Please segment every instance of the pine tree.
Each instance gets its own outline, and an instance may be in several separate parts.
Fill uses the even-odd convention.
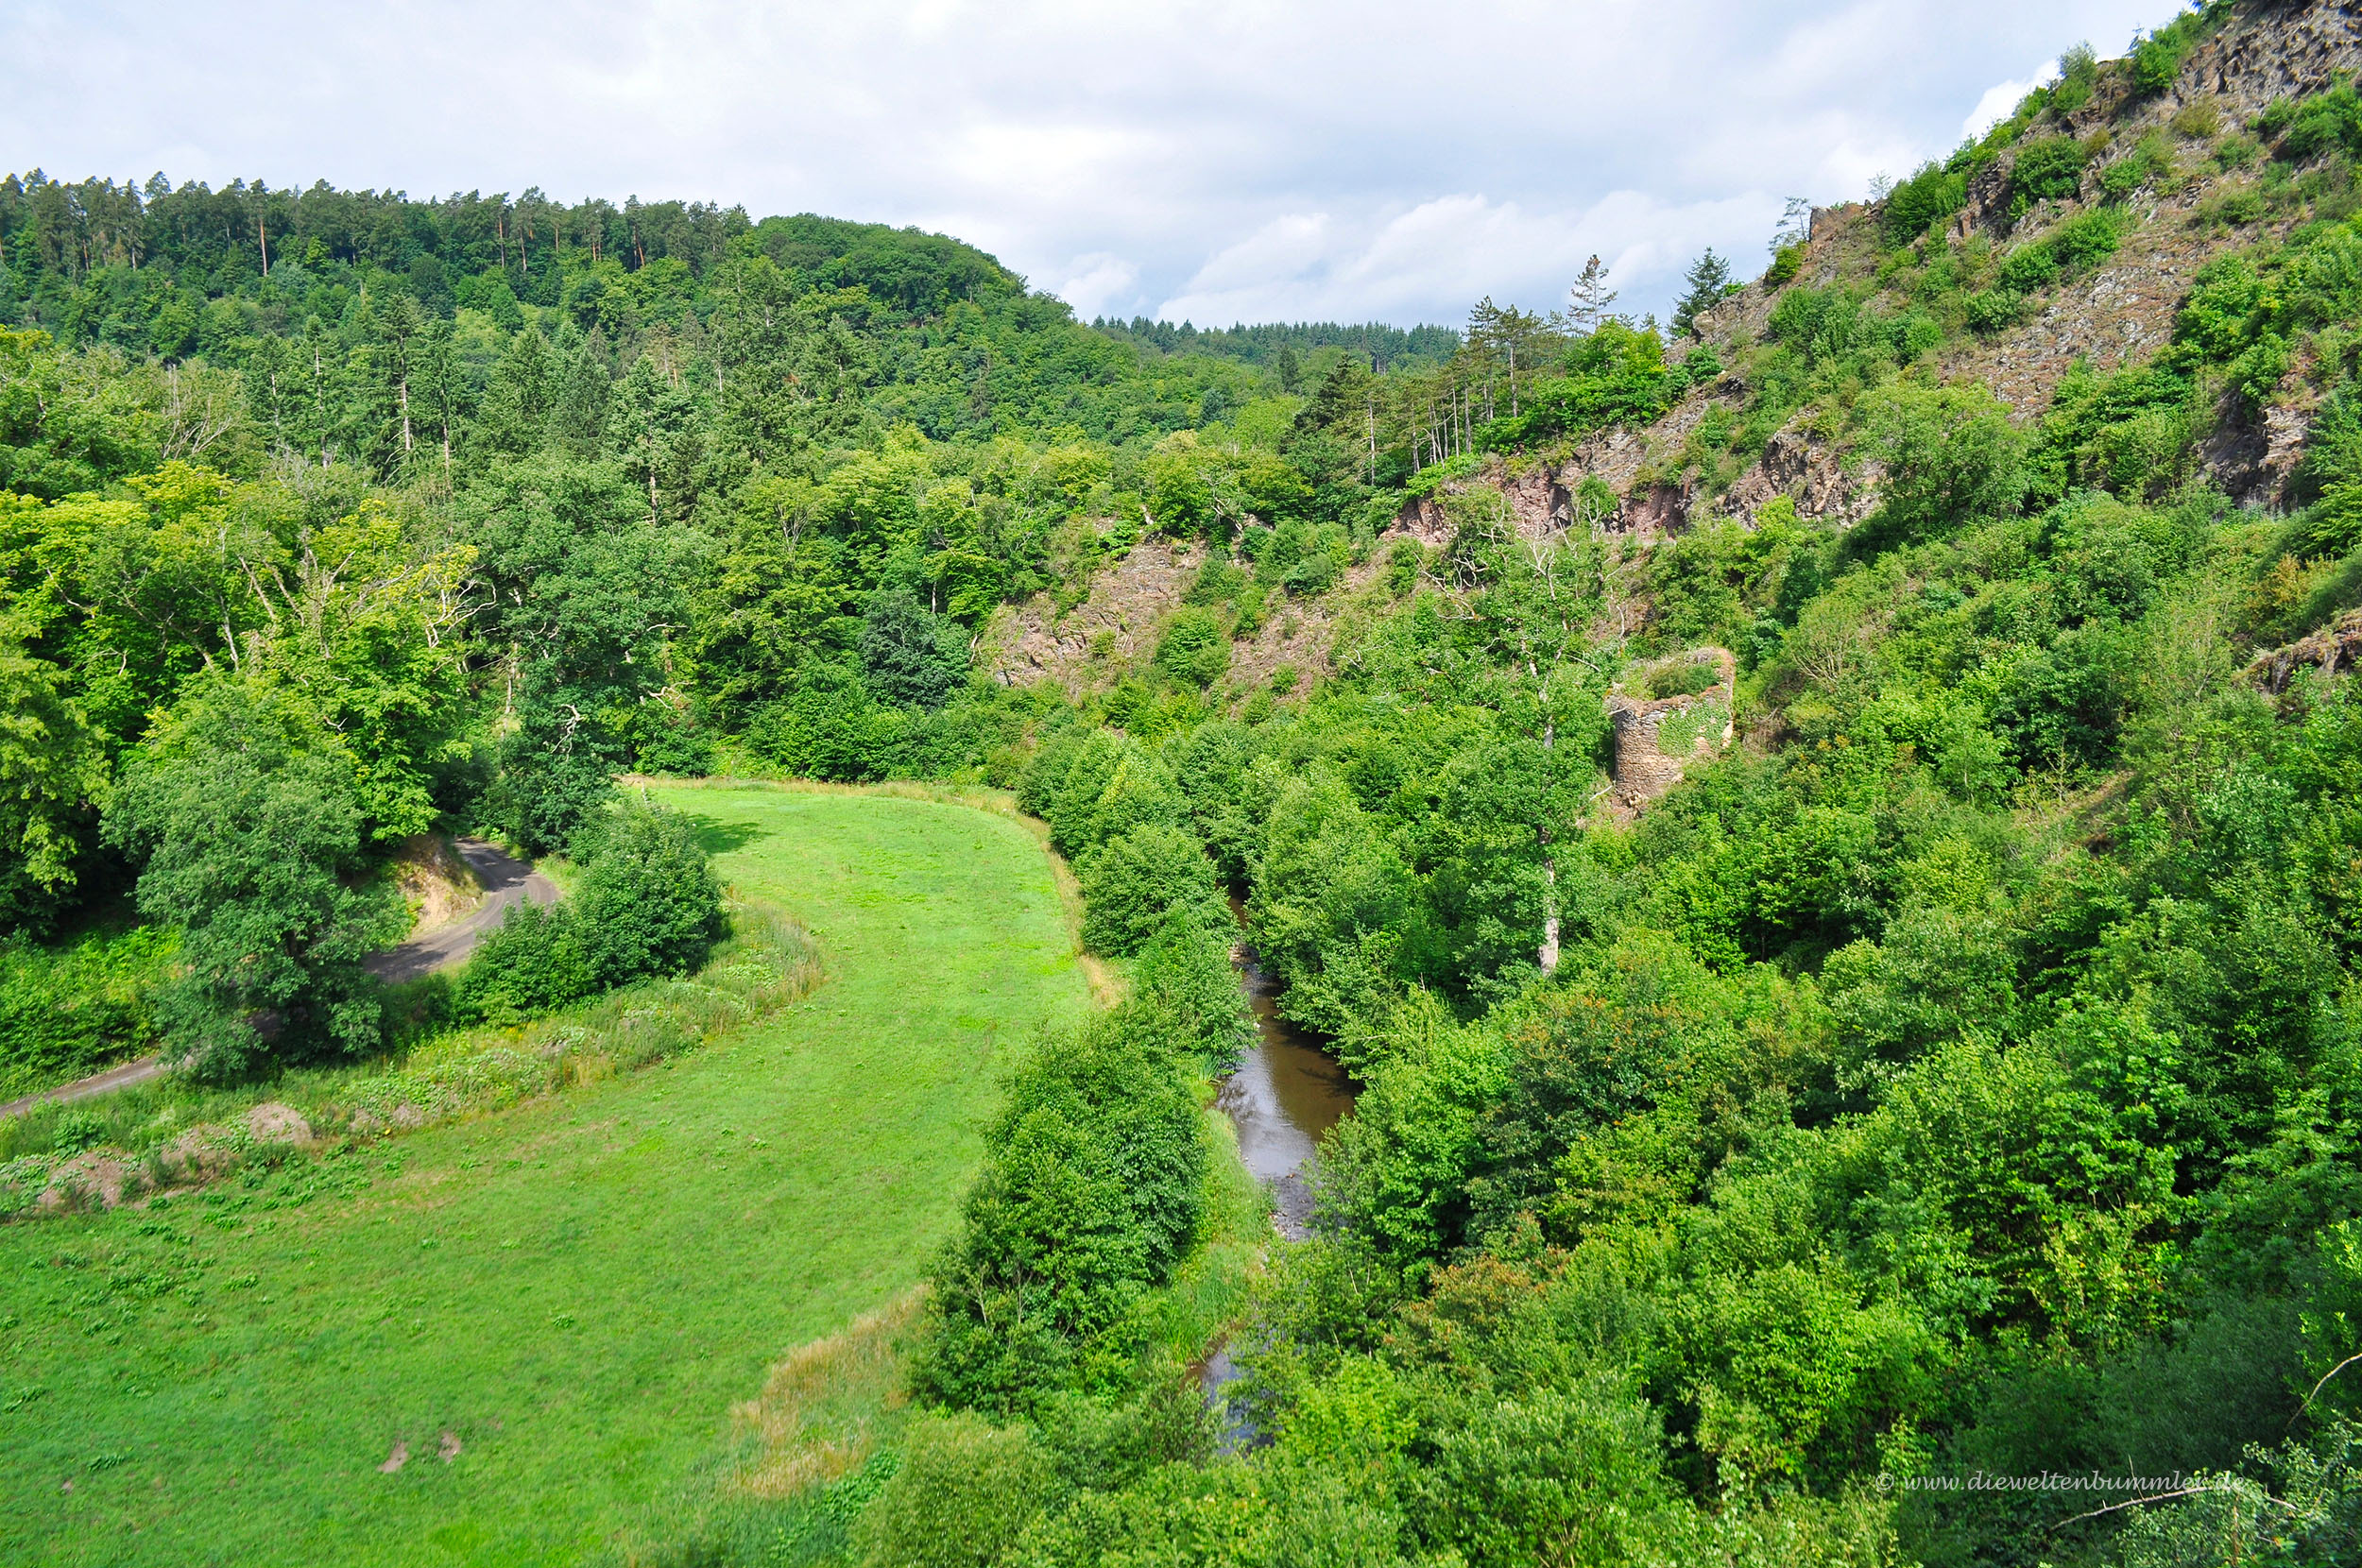
[[[553,437],[562,446],[580,457],[595,456],[603,442],[612,382],[607,367],[604,334],[594,328],[589,335],[579,333],[570,321],[562,325],[554,350],[560,367],[551,420]]]
[[[1610,308],[1618,297],[1618,292],[1608,287],[1609,270],[1595,253],[1588,260],[1582,273],[1570,291],[1570,304],[1566,315],[1569,330],[1577,335],[1590,335],[1610,317]]]
[[[522,455],[540,446],[549,409],[554,370],[547,343],[538,329],[529,326],[513,339],[509,350],[492,375],[485,396],[485,425],[487,437],[495,449],[511,455]]]
[[[423,438],[434,443],[439,454],[439,464],[446,486],[452,478],[454,436],[467,412],[468,388],[466,371],[457,352],[452,323],[439,317],[429,320],[421,336],[418,357],[418,381]]]
[[[1698,335],[1698,317],[1729,296],[1732,281],[1729,264],[1709,247],[1685,275],[1686,292],[1675,309],[1671,324],[1677,334]]]

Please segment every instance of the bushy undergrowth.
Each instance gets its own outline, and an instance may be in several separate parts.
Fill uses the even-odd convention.
[[[345,1066],[290,1070],[268,1084],[269,1099],[300,1113],[317,1140],[368,1137],[500,1109],[535,1096],[641,1068],[680,1053],[803,997],[819,980],[818,951],[802,929],[777,912],[739,902],[728,909],[728,933],[694,975],[642,980],[590,1001],[513,1027],[436,1028],[445,981],[430,976],[394,1004],[425,1036],[394,1057]],[[255,1158],[285,1158],[287,1146],[257,1137],[245,1121],[257,1092],[167,1079],[74,1105],[45,1105],[0,1123],[0,1212],[21,1213],[52,1185],[62,1160],[93,1150],[128,1167],[132,1191],[204,1181]]]
[[[454,987],[454,1010],[462,1019],[511,1023],[647,976],[686,974],[703,963],[723,928],[721,891],[689,822],[670,810],[626,800],[588,821],[576,836],[573,859],[583,870],[573,895],[548,908],[520,904],[478,949]]]
[[[1199,1236],[1209,1150],[1197,1098],[1196,1062],[1178,1051],[1166,1022],[1137,1000],[1088,1022],[1071,1038],[1044,1041],[1012,1081],[1008,1103],[987,1133],[985,1165],[964,1206],[960,1231],[933,1271],[928,1333],[915,1384],[933,1403],[1010,1415],[1034,1413],[1061,1391],[1106,1393],[1128,1383],[1143,1346],[1137,1311],[1146,1293],[1164,1284]]]
[[[94,1071],[109,1063],[153,1049],[160,1036],[153,1007],[156,991],[169,979],[177,945],[168,929],[142,926],[114,935],[90,935],[63,948],[40,948],[22,942],[0,946],[0,1098],[8,1098]]]

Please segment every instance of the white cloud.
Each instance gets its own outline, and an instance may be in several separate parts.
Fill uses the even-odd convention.
[[[1615,192],[1585,209],[1549,212],[1463,192],[1341,223],[1328,215],[1282,217],[1212,258],[1155,313],[1208,326],[1258,320],[1455,318],[1483,295],[1540,312],[1559,307],[1588,255],[1600,254],[1626,296],[1618,305],[1636,314],[1660,307],[1657,285],[1712,244],[1732,254],[1731,234],[1768,234],[1779,216],[1779,201],[1756,195],[1671,207],[1636,192]],[[1741,275],[1754,270],[1749,249],[1736,253]],[[1458,309],[1438,312],[1430,301],[1462,301]]]
[[[402,0],[369,8],[270,0],[0,0],[0,142],[16,161],[74,178],[91,173],[408,189],[678,197],[930,227],[973,241],[1086,312],[1160,309],[1211,320],[1272,314],[1454,321],[1478,296],[1546,309],[1592,249],[1616,264],[1629,308],[1667,310],[1687,260],[1709,243],[1752,272],[1784,197],[1850,199],[1879,168],[1899,174],[1955,143],[1958,126],[2024,89],[2008,76],[2079,37],[2119,38],[2164,20],[2173,0],[1473,0],[1446,19],[1419,0],[1136,0],[1121,7],[1072,0]]]
[[[1054,285],[1054,292],[1071,306],[1078,316],[1087,319],[1104,315],[1128,317],[1143,309],[1143,301],[1138,290],[1138,267],[1132,262],[1104,251],[1076,257],[1067,270],[1065,281]]]
[[[2014,112],[2019,103],[2036,87],[2054,79],[2058,74],[2058,61],[2054,59],[2040,66],[2025,80],[2005,80],[1986,90],[1962,124],[1961,134],[1968,138],[1980,138],[1994,126]]]

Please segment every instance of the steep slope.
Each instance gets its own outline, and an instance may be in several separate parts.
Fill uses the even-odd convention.
[[[1860,461],[1843,423],[1850,397],[1806,399],[1734,469],[1703,426],[1760,413],[1765,397],[1749,373],[1764,349],[1781,344],[1780,302],[1798,294],[1845,290],[1873,310],[1921,311],[1943,335],[1922,358],[1919,373],[1935,382],[1987,384],[2021,424],[2041,418],[2075,366],[2103,374],[2144,363],[2173,341],[2177,316],[2209,261],[2285,240],[2293,230],[2352,210],[2350,184],[2331,147],[2316,157],[2275,162],[2258,144],[2254,123],[2278,105],[2330,92],[2362,63],[2362,27],[2334,0],[2218,9],[2165,87],[2143,92],[2128,61],[2095,69],[2083,102],[2063,110],[2055,99],[1909,183],[1946,174],[1961,181],[1960,204],[1896,246],[1894,198],[1816,209],[1792,278],[1751,283],[1700,319],[1700,342],[1731,368],[1644,428],[1613,427],[1533,465],[1497,464],[1463,482],[1500,486],[1529,530],[1565,524],[1583,479],[1603,480],[1622,501],[1607,526],[1646,539],[1709,515],[1753,519],[1773,497],[1789,497],[1802,517],[1859,520],[1877,503],[1877,466]],[[2217,396],[2198,470],[2243,503],[2280,503],[2319,393],[2302,365],[2287,384],[2249,411]],[[1979,319],[1979,295],[1994,291],[2011,256],[2051,241],[2081,220],[2115,230],[2106,259],[2027,292],[2000,325]],[[2069,192],[2026,200],[2028,148],[2056,149],[2063,139],[2078,150]],[[1440,507],[1425,500],[1405,508],[1401,530],[1434,541],[1443,536]]]

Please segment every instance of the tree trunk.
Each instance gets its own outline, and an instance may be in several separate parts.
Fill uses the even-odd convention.
[[[1545,824],[1537,827],[1537,842],[1541,854],[1545,881],[1543,936],[1538,954],[1538,965],[1545,975],[1553,975],[1560,962],[1561,919],[1556,891],[1556,868],[1549,827]],[[1545,713],[1543,744],[1547,755],[1554,748],[1554,724]]]

